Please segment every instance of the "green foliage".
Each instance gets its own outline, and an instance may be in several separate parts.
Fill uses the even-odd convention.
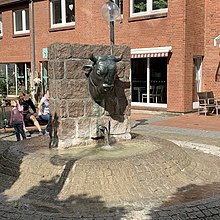
[[[167,0],[154,0],[153,3],[153,10],[158,9],[159,9],[167,8]]]
[[[167,0],[153,0],[153,10],[154,10],[160,9],[167,8],[168,4],[167,5]],[[141,2],[137,4],[134,4],[134,11],[135,13],[139,12],[143,12],[147,10],[147,7],[146,2]]]
[[[142,2],[138,3],[140,4],[134,4],[135,13],[136,12],[141,12],[146,11],[146,3]]]

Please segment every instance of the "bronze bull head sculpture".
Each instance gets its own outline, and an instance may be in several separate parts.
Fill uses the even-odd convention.
[[[89,89],[91,96],[95,102],[101,105],[101,104],[105,98],[107,93],[113,89],[114,85],[115,78],[117,71],[116,61],[117,62],[118,62],[122,59],[122,55],[118,57],[119,56],[109,55],[103,55],[95,56],[91,55],[90,59],[93,63],[94,64],[86,65],[84,66],[84,70],[86,70],[86,75],[88,79],[89,87]]]

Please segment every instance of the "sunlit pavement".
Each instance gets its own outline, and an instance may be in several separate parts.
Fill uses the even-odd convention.
[[[159,113],[161,114],[152,114],[152,112],[138,111],[132,111],[131,121],[132,133],[140,134],[160,140],[161,144],[165,146],[167,140],[181,146],[181,148],[172,152],[172,145],[161,149],[154,157],[150,157],[146,154],[146,163],[151,165],[150,173],[139,166],[138,165],[143,158],[136,158],[121,169],[122,171],[128,169],[130,164],[134,163],[137,168],[137,172],[142,173],[140,181],[144,182],[146,179],[151,177],[149,185],[142,184],[142,188],[137,191],[149,197],[149,201],[141,205],[128,204],[122,201],[120,205],[111,206],[107,206],[104,201],[94,196],[92,199],[83,194],[75,197],[64,193],[62,196],[68,198],[65,203],[47,203],[47,197],[52,200],[56,200],[61,191],[60,187],[66,187],[69,185],[55,178],[55,170],[60,170],[61,175],[65,176],[65,172],[61,172],[63,166],[62,159],[60,164],[56,164],[56,168],[52,166],[57,160],[56,156],[53,157],[53,163],[47,163],[47,173],[42,165],[47,159],[47,147],[44,152],[35,149],[29,152],[22,167],[19,168],[24,171],[19,177],[6,175],[2,173],[1,177],[0,212],[0,219],[115,219],[165,219],[220,219],[220,185],[219,181],[220,153],[220,116],[211,116],[197,115],[197,113],[182,115]],[[24,188],[19,188],[22,184],[22,175],[28,174],[28,172],[35,173],[36,181],[41,184],[29,189],[29,195],[28,199],[24,189],[28,184],[24,182]],[[110,196],[119,198],[120,192],[128,193],[134,196],[133,200],[142,196],[135,193],[137,189],[133,188],[133,193],[125,183],[126,178],[119,182],[117,195],[112,192]],[[0,139],[1,143],[0,147],[2,153],[15,142],[15,136],[10,133],[1,133]],[[91,169],[88,169],[87,182],[95,172],[95,162],[89,165]],[[165,166],[169,167],[170,171],[177,174],[161,178]],[[68,172],[75,166],[75,161],[69,160],[65,167],[64,171]],[[169,160],[174,159],[169,157],[169,153],[179,159],[176,164],[169,164]],[[32,136],[37,139],[47,143],[48,136],[42,137],[38,139],[36,131]],[[182,170],[178,173],[178,166],[185,166],[186,163],[191,158],[190,164],[186,166],[187,170]],[[23,197],[25,200],[11,200],[5,195],[11,195],[11,197]],[[85,209],[87,211],[83,214],[77,210],[69,211],[75,207]],[[18,153],[15,161],[19,166],[19,158],[24,156]],[[27,199],[36,200],[34,206],[29,204]],[[41,201],[37,196],[41,195],[39,191],[46,196]],[[115,163],[112,166],[117,168],[120,164]],[[172,186],[179,186],[174,191]],[[39,165],[33,168],[31,164]],[[187,177],[181,174],[187,172]],[[14,149],[12,156],[17,153]],[[164,157],[159,162],[159,157]],[[123,175],[119,174],[118,180]],[[168,182],[161,183],[164,179]],[[123,193],[121,197],[126,198]],[[56,194],[56,197],[49,197]],[[43,176],[46,172],[47,177]],[[161,201],[157,202],[158,197]],[[94,214],[93,210],[97,210]],[[54,179],[49,178],[54,176]],[[70,181],[68,178],[64,179]]]

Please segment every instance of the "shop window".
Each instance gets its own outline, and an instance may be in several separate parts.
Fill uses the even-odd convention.
[[[0,98],[1,96],[5,96],[7,95],[7,91],[6,76],[6,65],[4,64],[0,64]]]
[[[28,33],[30,32],[29,25],[29,9],[27,8],[23,9],[20,9],[13,12],[14,22],[14,33],[17,34]]]
[[[6,92],[8,96],[17,96],[21,94],[24,90],[28,90],[30,87],[30,63],[11,63],[9,64],[0,64],[0,80],[4,81],[6,84]]]
[[[22,93],[23,91],[28,89],[30,86],[30,81],[29,83],[30,77],[29,78],[30,72],[30,64],[28,63],[18,63],[15,65],[16,69],[16,77],[17,85],[16,92],[18,95]]]
[[[59,27],[71,25],[75,24],[75,4],[74,0],[52,0],[51,3],[51,26],[54,27]]]
[[[160,57],[156,58],[141,58],[133,59],[131,60],[132,78],[132,102],[151,103],[158,105],[156,104],[166,104],[167,102],[167,57]]]
[[[3,34],[3,30],[2,21],[2,13],[0,13],[0,36],[4,35]]]
[[[142,16],[146,15],[155,14],[163,12],[167,12],[168,10],[168,4],[167,0],[130,0],[131,10],[131,17],[136,16]]]

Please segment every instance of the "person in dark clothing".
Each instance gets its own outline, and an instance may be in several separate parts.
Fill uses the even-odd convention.
[[[39,136],[43,135],[42,130],[39,124],[39,123],[36,118],[37,114],[36,112],[36,108],[34,104],[30,98],[30,95],[28,91],[25,91],[23,94],[22,104],[23,108],[23,112],[24,120],[26,119],[27,120],[32,120],[34,124],[38,130],[39,132]],[[24,127],[25,131],[27,136],[30,136],[30,134],[27,130],[25,126]],[[33,113],[29,111],[29,109],[30,107],[33,111]]]
[[[17,141],[20,141],[20,135],[22,136],[23,140],[26,139],[25,130],[24,132],[23,125],[23,106],[20,105],[18,100],[12,100],[11,103],[12,108],[11,112],[10,123],[14,128]]]

